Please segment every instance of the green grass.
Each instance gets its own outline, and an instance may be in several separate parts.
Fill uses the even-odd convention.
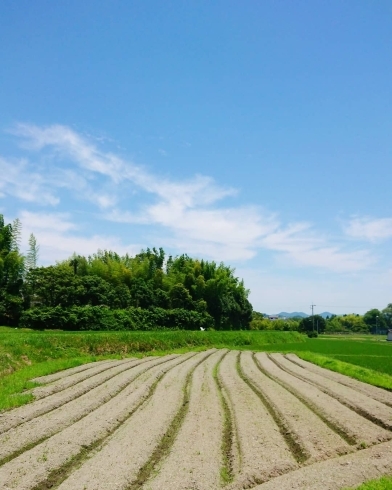
[[[385,337],[378,337],[379,341],[375,341],[373,337],[353,337],[351,336],[341,337],[337,339],[322,336],[315,339],[307,339],[302,343],[296,343],[272,346],[280,352],[293,352],[298,354],[310,352],[335,359],[340,361],[386,374],[392,376],[392,342],[386,342]],[[267,347],[267,350],[273,350],[273,348]]]
[[[305,342],[306,338],[295,332],[224,332],[174,331],[152,332],[71,332],[48,331],[42,332],[17,330],[0,326],[0,411],[21,405],[31,400],[33,396],[22,393],[35,385],[30,380],[35,377],[45,375],[85,363],[107,358],[118,358],[130,356],[159,355],[176,352],[182,353],[191,350],[202,350],[213,347],[262,350],[265,346],[277,343],[281,345],[287,342]]]
[[[322,367],[351,377],[370,384],[392,391],[392,376],[376,370],[358,366],[347,362],[343,362],[335,358],[323,356],[312,352],[297,352],[297,355],[303,359],[318,365]]]
[[[391,490],[392,488],[392,477],[383,477],[380,479],[374,480],[364,483],[358,487],[356,487],[356,490]],[[348,490],[352,490],[350,489],[345,489]]]

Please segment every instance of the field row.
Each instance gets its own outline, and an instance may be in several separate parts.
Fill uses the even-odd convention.
[[[392,471],[392,393],[323,369],[291,355],[213,350],[203,352],[116,361],[104,361],[82,366],[38,379],[42,386],[33,390],[35,402],[0,415],[0,488],[30,490],[58,489],[174,490],[239,489],[257,488],[261,490],[307,488],[331,490],[358,483]]]

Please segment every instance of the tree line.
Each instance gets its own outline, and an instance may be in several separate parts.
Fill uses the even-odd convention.
[[[291,318],[270,320],[267,315],[254,311],[252,314],[252,320],[249,327],[253,330],[291,330],[313,334],[313,332],[320,333],[363,333],[384,334],[388,329],[392,329],[392,302],[382,310],[374,309],[369,310],[363,315],[356,314],[332,315],[325,318],[319,315],[315,315],[304,318]]]
[[[252,307],[248,299],[249,292],[242,281],[235,277],[233,269],[223,263],[194,259],[185,254],[175,257],[167,256],[163,249],[149,248],[132,257],[127,254],[122,256],[112,251],[100,251],[87,257],[75,254],[67,260],[45,267],[37,267],[39,250],[34,234],[30,236],[28,253],[24,256],[20,250],[21,224],[17,219],[11,224],[5,224],[4,217],[0,214],[0,325],[19,325],[32,328],[57,328],[73,330],[96,329],[212,328],[217,329],[248,329],[252,318]]]

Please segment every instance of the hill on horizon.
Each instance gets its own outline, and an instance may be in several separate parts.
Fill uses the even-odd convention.
[[[268,315],[271,316],[277,316],[281,318],[296,318],[294,317],[306,318],[310,316],[309,314],[302,312],[290,312],[292,313],[286,312],[280,312],[280,313],[273,315]],[[330,312],[324,312],[320,313],[314,313],[324,318],[328,317],[329,316],[330,317],[334,314]]]

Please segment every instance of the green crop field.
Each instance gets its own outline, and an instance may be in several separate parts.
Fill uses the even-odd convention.
[[[392,376],[392,342],[387,342],[384,336],[353,337],[349,336],[336,338],[332,338],[325,336],[321,336],[316,339],[307,339],[305,343],[278,346],[283,351],[291,350],[296,353],[303,352],[310,352],[315,353],[348,363],[388,374]]]

